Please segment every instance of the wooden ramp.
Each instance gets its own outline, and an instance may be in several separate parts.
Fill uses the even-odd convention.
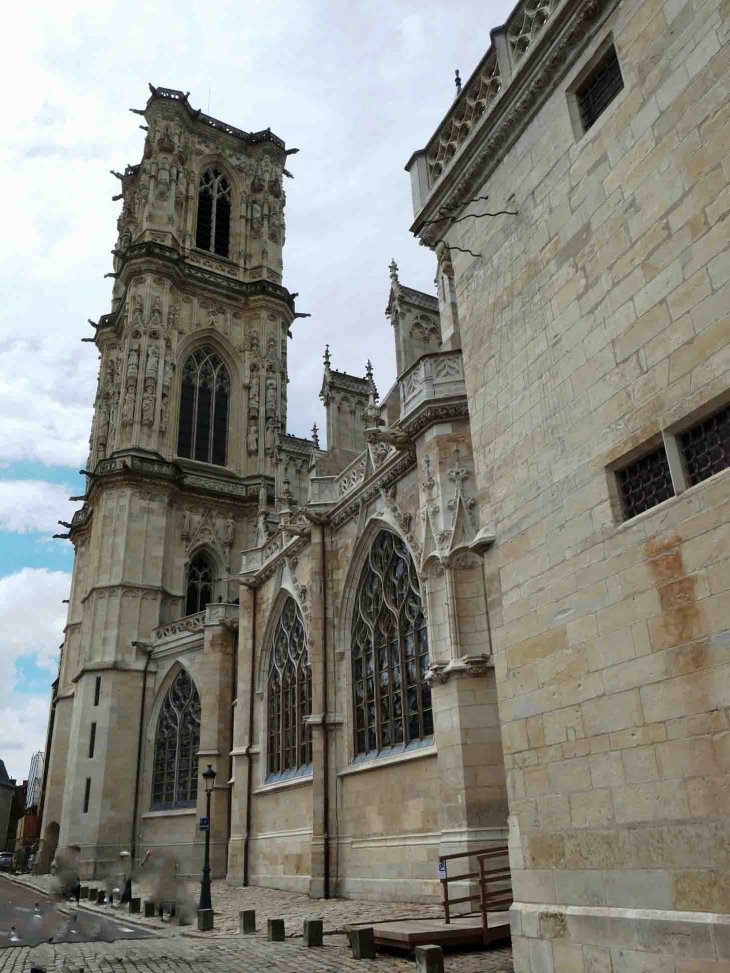
[[[438,945],[443,947],[458,946],[471,946],[478,948],[499,939],[510,938],[509,912],[495,912],[488,915],[488,930],[484,933],[481,914],[463,917],[453,916],[448,924],[442,919],[415,919],[399,920],[391,922],[351,924],[346,927],[346,931],[359,926],[373,925],[376,945],[412,951],[417,945]]]

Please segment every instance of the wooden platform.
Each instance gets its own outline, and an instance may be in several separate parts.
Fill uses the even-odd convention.
[[[376,945],[412,951],[417,945],[464,946],[483,947],[483,940],[481,914],[465,917],[452,917],[450,924],[446,924],[443,919],[411,919],[372,924],[368,923],[347,925],[346,931],[359,926],[373,925]],[[488,917],[489,928],[487,937],[489,942],[510,937],[509,912],[490,913]]]

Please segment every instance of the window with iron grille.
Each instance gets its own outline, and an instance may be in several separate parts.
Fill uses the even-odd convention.
[[[584,133],[588,131],[595,122],[624,87],[623,80],[615,48],[612,44],[595,68],[575,92]]]
[[[267,730],[268,775],[294,775],[307,769],[312,763],[311,727],[308,721],[312,705],[312,680],[302,619],[294,599],[289,597],[285,603],[275,630],[268,673],[267,700],[268,725]]]
[[[201,703],[198,691],[186,670],[181,669],[173,681],[162,705],[156,732],[153,771],[152,809],[167,809],[177,807],[194,807],[196,803],[198,782],[197,768],[198,764],[197,752],[200,744]]]
[[[211,346],[203,346],[188,356],[183,367],[181,390],[178,448],[178,455],[220,466],[226,465],[226,448],[230,384],[229,374],[224,363]]]
[[[665,447],[663,445],[616,472],[620,492],[624,518],[628,520],[666,500],[675,495]]]
[[[689,485],[696,485],[714,474],[730,467],[730,405],[694,426],[679,436],[681,451],[684,462]]]
[[[198,554],[190,563],[188,570],[186,601],[186,615],[192,615],[204,610],[211,602],[213,597],[213,590],[214,576],[212,564],[204,554]]]
[[[217,168],[212,167],[205,170],[200,178],[196,235],[196,246],[224,257],[229,257],[231,206],[231,186],[224,174]]]
[[[430,688],[425,678],[429,665],[427,626],[422,607],[418,575],[405,543],[390,531],[383,529],[376,535],[360,578],[352,627],[352,658],[355,725],[355,754],[359,755],[402,747],[433,735],[433,722]]]

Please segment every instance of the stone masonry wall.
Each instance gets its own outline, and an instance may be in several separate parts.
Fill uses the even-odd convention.
[[[626,523],[622,522],[612,470],[664,440],[671,451],[674,433],[728,399],[730,391],[730,4],[725,0],[630,0],[616,6],[495,172],[472,195],[491,197],[468,212],[515,208],[520,215],[461,222],[447,240],[481,255],[453,254],[483,524],[494,520],[498,542],[485,558],[510,799],[516,969],[519,973],[729,969],[730,925],[715,913],[730,914],[730,722],[730,469],[681,493]],[[625,88],[585,136],[576,134],[568,95],[579,74],[612,34]]]

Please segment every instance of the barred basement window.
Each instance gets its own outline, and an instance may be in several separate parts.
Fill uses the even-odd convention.
[[[616,473],[625,520],[628,520],[674,496],[674,490],[667,455],[663,445]]]
[[[191,561],[188,570],[186,605],[185,615],[191,615],[204,610],[213,599],[213,586],[214,578],[212,565],[205,555],[199,554]]]
[[[306,719],[311,715],[312,695],[312,682],[303,623],[294,599],[289,597],[285,603],[274,636],[268,678],[268,728],[268,775],[293,775],[306,769],[312,761],[311,727]]]
[[[182,668],[173,681],[161,709],[156,733],[153,772],[152,809],[167,809],[177,807],[195,807],[197,796],[198,776],[197,771],[198,763],[197,754],[200,744],[201,707],[199,694],[189,674]]]
[[[200,177],[196,237],[196,247],[207,250],[224,257],[229,257],[231,206],[231,186],[224,174],[218,168],[208,168]]]
[[[575,92],[584,133],[590,128],[624,87],[623,81],[615,48],[612,44],[595,68]]]
[[[377,535],[371,547],[360,579],[352,630],[352,653],[355,729],[355,753],[359,755],[394,747],[401,748],[415,741],[433,736],[433,722],[430,689],[425,679],[429,664],[427,627],[422,607],[418,577],[413,561],[404,542],[390,531],[383,529]]]
[[[684,460],[689,485],[696,485],[714,474],[730,467],[730,406],[728,406],[698,424],[679,436],[682,456]]]
[[[180,407],[180,418],[177,455],[221,466],[226,465],[226,449],[230,384],[229,374],[224,363],[211,346],[203,346],[188,356],[183,367]]]

